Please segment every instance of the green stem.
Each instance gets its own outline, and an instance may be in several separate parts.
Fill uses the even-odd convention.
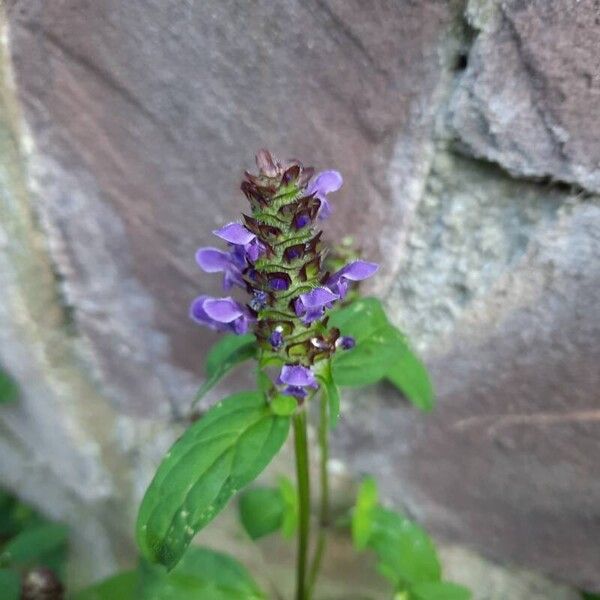
[[[320,393],[320,416],[318,438],[320,450],[320,494],[319,531],[316,549],[312,564],[310,570],[308,581],[308,598],[312,596],[320,568],[326,545],[326,535],[330,517],[329,512],[330,508],[329,479],[327,466],[329,458],[328,401],[327,395],[323,392]]]
[[[296,600],[307,600],[306,575],[309,541],[310,517],[310,491],[308,445],[307,440],[307,422],[306,409],[297,412],[293,418],[298,497],[299,517],[297,556],[297,567]]]

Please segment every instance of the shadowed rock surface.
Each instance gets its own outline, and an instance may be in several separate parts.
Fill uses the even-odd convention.
[[[600,71],[598,65],[600,6],[595,1],[372,2],[325,0],[268,2],[153,0],[124,2],[13,0],[0,7],[3,35],[0,93],[0,273],[0,362],[22,383],[22,401],[0,412],[0,480],[76,529],[74,581],[88,581],[132,560],[131,524],[137,503],[158,459],[178,432],[201,373],[203,354],[215,338],[186,319],[188,302],[198,293],[218,293],[218,281],[199,273],[192,257],[197,246],[212,244],[211,229],[236,217],[245,205],[238,187],[241,174],[262,145],[320,168],[338,168],[346,177],[327,236],[354,235],[368,258],[383,262],[375,293],[387,302],[392,319],[407,332],[432,368],[440,403],[432,415],[416,414],[382,385],[349,398],[336,441],[337,456],[354,472],[374,471],[388,500],[406,508],[441,539],[464,545],[500,563],[521,566],[583,588],[600,589],[597,561],[600,535],[600,402],[600,261]],[[512,587],[512,599],[533,597],[535,584]],[[571,597],[557,586],[546,599]],[[485,580],[475,598],[487,598]]]

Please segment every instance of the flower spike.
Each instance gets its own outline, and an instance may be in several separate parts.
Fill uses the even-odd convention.
[[[283,365],[277,383],[282,393],[292,395],[300,401],[308,395],[308,390],[319,387],[312,368],[319,362],[330,358],[335,352],[353,348],[354,339],[340,336],[339,330],[327,327],[327,311],[345,297],[350,283],[368,278],[378,269],[376,264],[363,261],[353,261],[332,275],[327,274],[322,267],[324,251],[317,223],[331,214],[328,196],[341,188],[344,180],[339,172],[331,170],[314,175],[314,170],[295,159],[280,160],[263,148],[256,156],[258,174],[247,173],[241,187],[250,205],[250,213],[243,215],[243,223],[231,222],[214,231],[215,235],[228,244],[227,250],[210,247],[200,248],[196,254],[196,263],[207,273],[223,273],[223,285],[226,291],[237,285],[250,295],[245,305],[230,297],[218,298],[199,296],[191,305],[190,316],[197,323],[216,330],[242,334],[251,331],[255,334],[263,357],[268,360],[276,359]]]

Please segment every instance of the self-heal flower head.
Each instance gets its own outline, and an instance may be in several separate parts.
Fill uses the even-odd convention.
[[[251,322],[255,320],[249,311],[243,306],[230,297],[222,298],[214,298],[202,295],[194,300],[190,308],[190,315],[193,320],[212,329],[222,331],[229,331],[239,335],[247,333]]]
[[[334,301],[340,298],[338,294],[333,292],[326,287],[319,287],[300,295],[295,302],[294,308],[297,316],[301,317],[303,323],[307,325],[323,317],[325,310],[331,306]]]
[[[319,387],[313,373],[309,368],[299,365],[290,365],[288,364],[283,366],[277,381],[278,384],[287,386],[282,390],[282,394],[295,396],[299,398],[304,398],[307,394],[306,388],[316,389]]]
[[[342,299],[346,296],[348,288],[349,282],[362,281],[372,276],[378,269],[379,265],[375,263],[357,260],[348,264],[328,278],[326,285]]]
[[[255,262],[264,250],[264,246],[259,242],[256,235],[239,223],[232,222],[212,232],[222,239],[234,245],[243,247],[248,259]]]
[[[327,199],[327,194],[332,193],[339,190],[343,183],[343,179],[340,173],[333,170],[320,172],[309,184],[307,191],[310,194],[314,194],[315,197],[319,199],[321,203],[318,214],[320,219],[325,219],[329,217],[331,213],[331,208]]]
[[[307,390],[318,386],[310,367],[331,358],[335,352],[352,348],[353,338],[341,337],[339,329],[328,326],[327,311],[346,294],[350,282],[363,280],[373,274],[378,266],[362,261],[354,261],[330,276],[323,264],[326,251],[318,225],[320,219],[330,215],[328,195],[340,189],[343,177],[336,171],[323,171],[314,177],[314,170],[295,159],[279,160],[266,150],[260,150],[256,158],[258,173],[246,173],[241,188],[251,208],[242,215],[240,222],[232,222],[214,231],[215,235],[228,244],[228,248],[200,248],[196,255],[197,264],[208,273],[223,273],[225,290],[237,285],[249,295],[242,303],[230,298],[199,297],[192,303],[191,316],[196,322],[214,329],[241,334],[251,330],[255,335],[265,365],[274,359],[284,364],[278,385],[299,399],[308,395]]]

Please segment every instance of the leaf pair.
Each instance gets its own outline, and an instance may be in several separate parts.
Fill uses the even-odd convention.
[[[345,307],[333,312],[329,322],[331,326],[339,328],[343,335],[355,337],[356,347],[350,350],[336,353],[333,360],[333,380],[340,386],[358,387],[373,384],[385,378],[404,394],[413,405],[425,411],[431,410],[434,405],[434,392],[425,367],[421,361],[411,349],[404,335],[389,322],[379,300],[372,298],[362,298]]]
[[[244,392],[230,396],[209,410],[201,420],[192,425],[172,447],[159,467],[144,497],[139,511],[136,532],[138,544],[144,557],[151,561],[160,563],[171,569],[177,564],[194,535],[214,518],[236,492],[256,478],[282,446],[288,434],[290,419],[273,413],[260,392]]]
[[[76,594],[73,600],[264,600],[265,596],[243,566],[229,556],[203,548],[191,548],[176,567],[168,574],[162,568],[143,563],[137,570],[124,572]]]
[[[367,478],[360,486],[352,519],[352,533],[354,544],[357,550],[372,549],[378,557],[378,569],[407,600],[470,600],[470,592],[464,587],[451,583],[441,581],[441,567],[434,544],[425,531],[415,523],[395,512],[384,508],[379,504],[376,484],[372,478]]]

